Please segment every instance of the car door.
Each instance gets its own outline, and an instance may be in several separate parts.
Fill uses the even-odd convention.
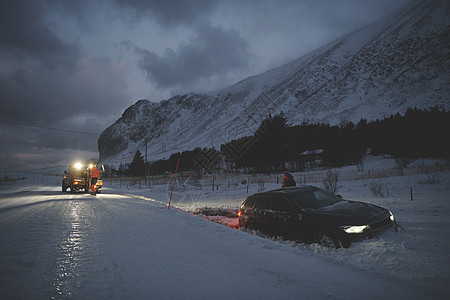
[[[293,237],[299,229],[301,221],[301,214],[299,214],[299,210],[295,204],[288,197],[282,196],[277,196],[272,198],[272,205],[274,225],[280,234],[287,237]]]
[[[259,230],[263,232],[269,233],[272,231],[273,223],[273,216],[272,203],[270,195],[259,195],[255,202],[255,223]]]

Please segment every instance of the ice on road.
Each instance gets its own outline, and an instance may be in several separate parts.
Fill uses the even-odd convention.
[[[416,282],[392,279],[378,273],[369,272],[322,258],[305,248],[280,243],[226,227],[176,209],[168,210],[166,204],[108,189],[98,195],[61,193],[60,187],[41,187],[22,191],[0,193],[0,299],[221,299],[425,299],[433,296],[432,292],[417,286]]]

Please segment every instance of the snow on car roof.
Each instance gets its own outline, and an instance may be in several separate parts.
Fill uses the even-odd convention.
[[[287,194],[295,194],[295,193],[308,191],[320,189],[318,187],[312,186],[296,186],[294,187],[280,188],[278,189],[267,191],[255,194],[255,195],[266,194],[271,194],[275,193],[280,194],[278,193]]]

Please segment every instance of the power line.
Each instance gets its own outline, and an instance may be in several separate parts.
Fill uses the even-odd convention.
[[[96,136],[100,136],[100,134],[96,133],[84,132],[71,130],[56,128],[49,127],[25,123],[12,121],[0,120],[0,122],[10,124],[16,125],[25,126],[43,129],[58,131],[74,133],[81,134],[92,135]]]
[[[53,169],[55,172],[59,170],[59,168],[67,168],[67,165],[55,165],[57,166],[46,167],[33,169],[21,170],[13,170],[1,171],[4,173],[31,173],[42,174],[40,173],[35,173],[39,171],[44,171],[48,170],[50,171]]]

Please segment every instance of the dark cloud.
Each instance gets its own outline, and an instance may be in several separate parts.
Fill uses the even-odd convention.
[[[146,72],[147,76],[161,88],[166,88],[179,85],[186,87],[194,85],[200,81],[206,81],[212,77],[217,76],[222,76],[228,72],[234,71],[248,67],[251,57],[248,45],[242,38],[238,32],[234,30],[225,30],[219,27],[214,27],[209,25],[210,24],[197,27],[196,36],[187,43],[180,45],[176,50],[168,48],[162,56],[148,50],[136,48],[136,53],[140,56],[139,67]]]
[[[0,118],[5,119],[13,118],[30,122],[39,122],[45,124],[51,124],[73,117],[95,115],[102,117],[106,114],[110,120],[110,115],[117,113],[115,105],[120,104],[126,96],[124,92],[126,85],[125,75],[127,66],[107,59],[85,58],[80,58],[74,63],[75,67],[73,71],[59,70],[41,68],[39,64],[35,65],[24,65],[19,68],[5,68],[0,71],[0,98],[4,104],[0,113]],[[20,62],[15,62],[15,66],[21,66]]]
[[[339,1],[325,0],[242,1],[236,0],[219,1],[207,0],[188,1],[180,0],[76,0],[12,0],[0,2],[0,170],[22,168],[27,166],[50,165],[73,158],[72,155],[90,155],[96,153],[97,136],[45,129],[39,127],[66,129],[74,131],[99,133],[114,122],[128,106],[138,99],[151,97],[157,101],[174,92],[182,93],[220,88],[266,69],[285,63],[377,18],[388,14],[409,0],[390,1],[348,0]],[[2,120],[36,125],[40,128],[2,122]]]
[[[15,1],[0,1],[0,55],[4,58],[24,60],[36,60],[46,67],[55,67],[63,65],[70,66],[79,51],[77,45],[73,44],[68,45],[63,43],[45,24],[43,19],[45,2],[41,1],[34,1],[19,0]]]
[[[46,165],[53,164],[58,152],[67,155],[67,151],[72,151],[96,154],[98,136],[53,130],[49,128],[66,129],[73,131],[99,133],[112,123],[128,105],[124,103],[125,98],[127,64],[107,58],[86,56],[79,44],[67,44],[53,32],[46,22],[45,15],[51,10],[53,1],[0,1],[0,77],[0,137],[2,144],[0,151],[0,170],[16,170],[27,166],[21,164],[35,165],[37,160]],[[19,124],[31,124],[33,127]]]
[[[159,1],[161,0],[115,0],[115,2],[122,10],[123,16],[127,18],[128,21],[136,22],[142,18],[149,17],[158,23],[164,26],[191,25],[201,21],[207,15],[211,13],[216,6],[216,0],[193,0],[189,1],[171,0]]]

